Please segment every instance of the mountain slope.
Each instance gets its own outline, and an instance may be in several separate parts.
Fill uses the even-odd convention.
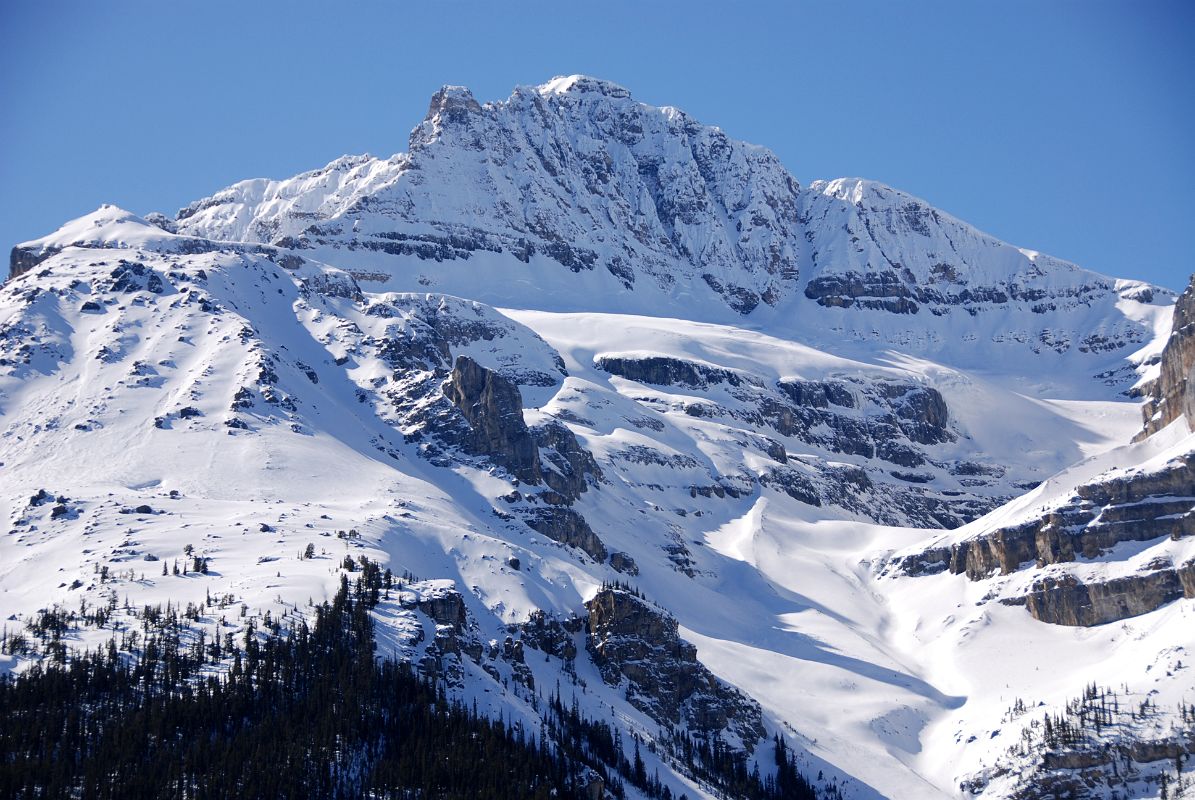
[[[716,738],[770,770],[768,738],[785,735],[807,774],[851,797],[953,797],[963,779],[992,796],[1014,796],[1024,785],[977,778],[1020,731],[1000,722],[1015,696],[1059,707],[1093,681],[1163,689],[1168,703],[1182,698],[1191,600],[1175,599],[1121,624],[1079,628],[1043,623],[1018,604],[1033,588],[1030,572],[977,580],[933,568],[944,548],[1034,516],[1110,466],[1179,456],[1190,444],[1174,427],[1125,449],[1141,422],[1137,394],[1168,367],[1169,293],[1006,246],[898,191],[856,180],[800,187],[767,151],[736,142],[674,110],[646,107],[612,84],[574,76],[482,106],[461,88],[440,91],[405,156],[347,158],[289,181],[244,181],[167,219],[105,207],[13,252],[12,277],[0,290],[0,460],[6,479],[0,502],[10,530],[0,541],[0,612],[28,639],[90,647],[145,624],[146,605],[176,604],[193,636],[244,638],[331,596],[362,554],[403,576],[403,589],[374,609],[379,645],[487,712],[535,725],[555,687],[587,714],[619,725],[629,759],[635,735],[653,745],[643,756],[674,794],[709,795],[686,771],[679,731]],[[1057,575],[1141,570],[1154,552],[1183,557],[1191,539],[1051,565]],[[42,641],[0,654],[7,668],[26,669]],[[44,613],[77,614],[65,629],[47,633]],[[108,609],[99,628],[74,609]]]
[[[1025,702],[1041,695],[1043,681],[1037,675],[1000,718],[1001,727],[986,747],[978,746],[986,761],[972,762],[974,773],[965,783],[974,795],[1044,797],[1070,793],[1105,795],[1123,783],[1131,796],[1165,794],[1167,782],[1175,782],[1181,792],[1184,755],[1195,746],[1195,728],[1186,707],[1193,683],[1184,660],[1190,647],[1190,602],[1195,594],[1195,433],[1180,401],[1191,376],[1188,311],[1195,298],[1195,280],[1180,298],[1158,371],[1165,378],[1154,382],[1143,410],[1144,430],[1134,441],[1079,462],[996,511],[933,541],[896,554],[884,572],[891,581],[920,583],[933,574],[941,592],[957,591],[962,574],[983,593],[961,633],[981,639],[992,621],[1008,614],[996,606],[1011,607],[1049,624],[1089,629],[1079,638],[1103,642],[1112,650],[1125,635],[1134,643],[1124,656],[1086,665],[1087,688],[1064,701]],[[1041,720],[1026,716],[1033,706],[1049,705],[1053,729],[1042,729]]]

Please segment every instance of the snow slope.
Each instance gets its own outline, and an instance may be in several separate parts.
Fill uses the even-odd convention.
[[[580,615],[605,581],[627,581],[674,618],[706,668],[759,703],[765,729],[788,736],[809,772],[854,798],[959,797],[959,783],[994,766],[1021,730],[1005,713],[1017,697],[1057,709],[1092,681],[1151,692],[1164,704],[1195,700],[1182,660],[1193,643],[1190,598],[1111,624],[1087,628],[1045,624],[1005,600],[1027,592],[1036,576],[1021,572],[977,582],[949,572],[911,577],[891,568],[903,558],[1034,518],[1110,468],[1149,470],[1195,448],[1177,426],[1131,446],[1141,409],[1124,391],[1150,377],[1170,327],[1170,294],[1003,244],[897,190],[854,179],[800,186],[766,150],[734,141],[675,109],[643,106],[613,84],[573,75],[483,106],[458,87],[438,92],[406,155],[346,158],[287,181],[243,181],[166,219],[105,207],[13,252],[13,276],[0,290],[0,511],[0,614],[15,631],[49,607],[111,606],[109,627],[70,630],[69,644],[90,647],[138,624],[131,610],[165,602],[196,607],[191,626],[211,639],[299,613],[336,591],[346,555],[366,554],[406,577],[406,589],[378,608],[379,641],[485,708],[534,723],[537,704],[559,685],[589,712],[662,743],[667,725],[598,673],[583,628],[565,629],[575,660],[524,627],[540,611],[563,623]],[[1055,567],[1059,575],[1137,574],[1156,555],[1191,558],[1191,539],[1174,539]],[[489,393],[457,406],[444,387],[466,392],[461,363],[484,369]],[[676,793],[704,794],[676,765],[649,754]],[[479,450],[468,419],[484,419],[488,401],[502,411]],[[1011,797],[1019,788],[1008,776],[984,784],[985,797]],[[517,386],[519,410],[498,405],[504,386]],[[0,654],[0,666],[22,670],[28,658]],[[466,621],[444,616],[459,596]]]

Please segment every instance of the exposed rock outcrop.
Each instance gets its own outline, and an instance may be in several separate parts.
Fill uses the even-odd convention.
[[[854,306],[903,314],[917,313],[921,307],[913,298],[913,293],[898,273],[894,272],[847,273],[838,275],[828,275],[811,280],[805,289],[805,296],[824,306],[846,308]]]
[[[707,733],[728,732],[735,735],[748,753],[764,733],[758,704],[735,689],[721,682],[696,659],[696,647],[679,637],[677,620],[628,589],[606,586],[585,604],[589,612],[587,647],[605,682],[613,686],[625,684],[629,701],[663,725],[685,725],[689,730]]]
[[[562,424],[554,422],[531,429],[524,422],[522,397],[517,385],[499,372],[482,366],[472,358],[463,355],[457,357],[441,388],[442,394],[460,414],[455,425],[451,417],[437,412],[434,403],[428,408],[420,404],[418,395],[426,390],[427,381],[417,381],[407,393],[394,395],[393,402],[408,411],[415,409],[412,421],[420,432],[432,432],[446,444],[458,447],[470,455],[483,456],[508,470],[514,477],[530,485],[548,484],[549,490],[543,498],[550,503],[569,504],[586,491],[590,482],[602,480],[601,471],[591,453],[581,446],[572,432]],[[410,371],[412,362],[423,363],[440,358],[447,345],[441,340],[412,339],[406,341],[392,340],[384,346],[384,355]],[[427,373],[432,380],[441,373],[433,367]]]
[[[890,440],[906,437],[914,442],[927,445],[953,440],[946,403],[940,392],[929,386],[886,380],[834,379],[818,381],[796,379],[777,381],[774,393],[757,376],[667,356],[620,357],[603,355],[594,364],[605,372],[650,385],[706,389],[719,384],[743,390],[734,394],[741,399],[753,399],[767,423],[783,435],[791,435],[838,450],[873,457],[895,457],[897,463],[912,459],[919,464],[923,460],[914,455],[897,456],[900,445],[889,445]],[[816,434],[812,430],[824,425],[839,435]]]
[[[364,295],[359,286],[352,276],[346,272],[323,269],[314,272],[302,280],[301,290],[308,295],[314,293],[330,297],[339,297],[359,302],[364,302]],[[287,259],[278,259],[286,269],[286,263],[293,263]],[[298,258],[290,255],[289,259]]]
[[[426,678],[444,680],[449,686],[460,687],[465,677],[464,659],[479,662],[484,649],[476,624],[468,612],[464,598],[450,580],[431,580],[399,585],[397,598],[402,609],[398,614],[413,623],[404,628],[396,643]],[[416,621],[410,612],[418,612],[428,618],[434,627],[431,637],[425,637],[423,624]]]
[[[453,589],[427,593],[418,597],[414,606],[438,624],[449,626],[458,631],[463,630],[467,620],[467,612],[463,598],[457,590]]]
[[[572,616],[562,619],[538,609],[530,614],[528,621],[516,627],[525,644],[553,657],[559,658],[569,664],[574,661],[578,652],[574,636],[584,628],[585,622],[581,617]]]
[[[1073,576],[1047,577],[1035,583],[1028,595],[1018,600],[1006,601],[1010,604],[1023,602],[1036,619],[1055,624],[1088,627],[1112,622],[1147,613],[1181,598],[1195,598],[1195,559],[1175,568],[1164,568],[1099,582],[1082,583]]]
[[[852,271],[815,278],[806,286],[805,296],[826,307],[850,308],[854,307],[900,314],[917,314],[926,306],[934,315],[941,315],[961,307],[974,315],[977,310],[1016,302],[1026,304],[1034,313],[1041,314],[1056,310],[1060,301],[1043,290],[1026,288],[1015,281],[1000,282],[989,285],[968,285],[959,280],[959,273],[952,265],[940,263],[933,266],[932,282],[924,284],[914,281],[910,275],[894,268],[867,272]],[[1087,296],[1095,296],[1113,290],[1112,283],[1106,280],[1093,280],[1091,284],[1070,290],[1062,304]],[[1104,339],[1089,339],[1080,344],[1080,350],[1116,349],[1125,343]]]
[[[528,510],[524,517],[526,524],[533,529],[553,540],[580,549],[592,557],[595,561],[602,562],[607,558],[607,548],[582,515],[573,509],[562,507],[547,507]]]
[[[756,446],[778,465],[749,478],[811,505],[838,505],[886,524],[954,527],[967,522],[1008,499],[1008,494],[995,495],[983,490],[1003,477],[1003,470],[969,462],[958,464],[939,460],[931,447],[957,440],[945,398],[932,386],[880,376],[842,376],[816,380],[789,378],[771,382],[758,375],[672,356],[635,354],[598,356],[594,365],[611,374],[651,386],[678,387],[682,396],[708,392],[710,396],[684,402],[683,410],[692,417],[733,420],[734,427],[749,426],[761,434]],[[881,481],[873,485],[867,469],[851,464],[813,462],[791,467],[786,446],[762,432],[793,438],[826,451],[888,462],[904,469],[884,471],[901,482]],[[697,463],[634,445],[617,453],[620,460],[656,464],[679,470],[697,468]],[[961,484],[972,491],[940,492],[924,485],[938,478],[966,474]],[[862,494],[884,494],[882,504]],[[723,489],[712,489],[723,497]]]
[[[947,571],[979,582],[996,574],[1007,575],[1017,571],[1098,558],[1122,543],[1184,538],[1195,534],[1195,453],[1189,453],[1154,471],[1121,474],[1077,487],[1069,501],[1034,519],[945,546],[931,548],[899,559],[895,568],[909,575],[924,575]],[[1005,604],[1024,605],[1037,620],[1062,625],[1091,626],[1145,614],[1177,599],[1195,597],[1195,561],[1174,568],[1166,555],[1160,563],[1133,574],[1085,582],[1067,573],[1040,577],[1025,596],[1003,598]]]
[[[777,388],[792,404],[762,406],[773,428],[785,435],[794,435],[837,451],[879,458],[907,467],[918,467],[926,461],[924,455],[902,440],[924,445],[930,445],[954,440],[954,436],[948,427],[949,413],[945,400],[937,389],[917,384],[883,380],[870,381],[833,379],[824,381],[795,380],[777,382]]]
[[[666,386],[683,386],[693,388],[707,388],[712,384],[725,384],[738,387],[745,382],[762,383],[756,379],[749,378],[731,370],[710,366],[687,360],[662,356],[631,357],[603,356],[595,360],[595,366],[608,373],[646,384]]]
[[[550,506],[524,509],[523,517],[528,526],[555,541],[580,549],[599,563],[607,558],[606,547],[581,514],[567,507],[587,490],[590,478],[600,480],[601,472],[591,454],[580,446],[572,432],[560,423],[550,423],[533,430],[526,425],[522,413],[522,400],[517,386],[494,371],[484,368],[468,356],[458,356],[452,372],[443,388],[444,394],[462,414],[468,424],[468,433],[454,440],[472,454],[485,456],[509,470],[512,475],[528,485],[547,484],[548,490],[538,496]]]
[[[1008,575],[1028,563],[1038,567],[1085,558],[1095,558],[1121,542],[1148,541],[1166,536],[1178,539],[1195,533],[1195,453],[1191,453],[1156,472],[1136,473],[1078,487],[1070,502],[1028,522],[1004,528],[945,547],[934,548],[902,558],[898,567],[910,575],[931,574],[947,570],[955,574],[965,574],[972,580],[982,580],[996,573]]]
[[[522,398],[516,385],[466,356],[458,356],[448,382],[444,386],[443,392],[462,414],[468,423],[471,433],[463,443],[473,454],[487,455],[522,481],[535,485],[542,481],[538,449],[522,415]]]
[[[592,454],[580,445],[575,435],[565,426],[557,421],[531,429],[531,434],[539,450],[540,462],[540,473],[544,481],[559,497],[555,498],[544,496],[546,500],[562,503],[570,503],[586,491],[591,480],[600,482],[603,478],[601,470]]]
[[[30,271],[42,262],[56,254],[59,250],[55,248],[47,248],[39,250],[18,247],[12,247],[10,254],[10,270],[8,279],[14,279]]]
[[[610,556],[610,565],[614,570],[628,575],[635,576],[639,574],[639,569],[634,559],[628,554],[624,552],[613,552]]]
[[[1195,427],[1195,336],[1195,274],[1175,305],[1171,335],[1162,353],[1159,376],[1151,387],[1150,395],[1143,409],[1144,429],[1137,438],[1145,438],[1167,426],[1180,416],[1185,416],[1189,427]]]

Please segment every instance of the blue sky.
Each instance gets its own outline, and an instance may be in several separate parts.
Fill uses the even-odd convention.
[[[734,136],[771,147],[801,182],[848,175],[876,178],[910,192],[1000,237],[1116,276],[1139,277],[1180,289],[1195,266],[1195,47],[1195,3],[1180,1],[1105,2],[1101,0],[906,2],[667,3],[332,2],[77,2],[5,0],[0,12],[0,248],[43,234],[107,201],[140,213],[168,212],[244,177],[286,177],[347,153],[404,151],[410,129],[423,118],[431,94],[444,82],[470,86],[481,101],[505,98],[514,86],[579,72],[615,80],[644,102],[677,106]]]

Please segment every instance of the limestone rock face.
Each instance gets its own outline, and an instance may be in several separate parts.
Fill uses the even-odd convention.
[[[590,480],[602,481],[602,472],[592,454],[580,445],[576,437],[569,429],[558,421],[530,429],[539,451],[541,474],[544,481],[559,497],[558,502],[565,503],[571,502],[587,491]]]
[[[591,453],[583,448],[569,429],[556,421],[529,429],[523,418],[523,402],[518,386],[500,373],[482,366],[470,357],[462,355],[457,357],[452,371],[442,389],[444,395],[460,413],[467,425],[467,431],[455,430],[449,425],[438,425],[440,437],[474,455],[485,456],[506,469],[519,480],[530,485],[546,484],[549,490],[541,495],[547,503],[568,506],[586,491],[591,480],[601,481],[602,473]]]
[[[824,306],[846,308],[856,305],[866,308],[905,314],[917,313],[920,305],[914,301],[912,292],[895,272],[890,273],[874,272],[864,273],[853,272],[840,275],[830,275],[813,279],[806,287],[804,295]]]
[[[753,399],[766,423],[783,435],[795,435],[837,451],[884,458],[906,466],[916,466],[925,460],[898,440],[905,438],[925,446],[954,440],[954,435],[948,428],[949,412],[942,394],[932,387],[887,380],[834,379],[821,381],[801,380],[781,380],[772,389],[758,376],[681,359],[662,356],[603,356],[594,363],[598,368],[614,375],[651,385],[706,389],[720,384],[730,388],[736,397]],[[829,434],[814,432],[824,427],[831,429]]]
[[[1180,416],[1186,416],[1189,428],[1195,425],[1195,359],[1195,275],[1175,305],[1171,336],[1162,353],[1160,375],[1152,387],[1151,395],[1143,409],[1144,430],[1138,435],[1138,439],[1147,437],[1167,426]]]
[[[997,573],[1007,575],[1030,563],[1038,567],[1100,556],[1118,543],[1148,541],[1167,536],[1177,539],[1195,534],[1195,505],[1190,498],[1195,491],[1195,453],[1191,453],[1156,472],[1132,474],[1077,487],[1071,501],[1030,522],[1004,528],[942,548],[934,548],[903,558],[899,567],[908,574],[931,574],[945,570],[979,581]]]
[[[562,619],[538,609],[530,614],[529,620],[518,627],[524,643],[548,655],[559,658],[570,664],[575,660],[578,652],[574,636],[582,630],[584,622],[582,618],[573,616]]]
[[[1024,600],[1030,613],[1037,619],[1054,624],[1090,627],[1144,614],[1178,599],[1195,597],[1195,559],[1177,568],[1165,568],[1102,582],[1082,583],[1070,575],[1059,578],[1046,578],[1037,582]]]
[[[674,387],[687,415],[723,422],[737,428],[751,426],[760,436],[757,447],[778,464],[759,476],[760,484],[776,488],[797,500],[815,506],[836,505],[886,524],[955,527],[982,515],[1010,497],[990,491],[1004,475],[1003,467],[946,460],[938,446],[958,441],[958,429],[952,423],[946,399],[938,389],[920,382],[901,380],[884,375],[843,374],[818,380],[768,377],[745,368],[730,368],[672,356],[634,352],[598,355],[593,364],[608,374],[653,387]],[[808,464],[790,465],[786,447],[772,436],[793,437],[814,448],[875,461],[872,472],[885,471],[885,479],[874,483],[864,469],[835,460],[810,468]],[[630,447],[622,453],[624,460],[672,466],[668,458]],[[951,483],[948,493],[923,484]]]
[[[696,659],[696,647],[679,637],[677,620],[627,589],[605,586],[586,605],[589,612],[587,647],[605,682],[615,687],[626,681],[629,701],[663,725],[685,725],[691,730],[713,733],[727,731],[738,737],[748,752],[763,734],[760,706],[737,690],[721,682]]]
[[[709,385],[723,383],[736,387],[744,382],[744,377],[733,371],[709,366],[677,358],[661,356],[652,356],[637,358],[607,356],[599,358],[596,362],[597,367],[611,374],[648,384],[671,386],[675,385],[706,389]]]
[[[1055,566],[1099,559],[1122,543],[1179,540],[1195,533],[1195,453],[1188,453],[1151,472],[1135,471],[1077,486],[1069,501],[1036,518],[955,543],[908,555],[897,561],[896,568],[910,575],[924,575],[947,571],[979,581],[1024,570],[1055,568],[1015,595],[1000,599],[1006,605],[1023,605],[1034,618],[1048,623],[1073,626],[1094,626],[1146,614],[1178,599],[1195,597],[1195,560],[1179,562],[1170,555],[1162,554],[1134,572],[1106,577],[1101,573],[1079,577]]]
[[[930,460],[920,447],[953,441],[955,437],[949,426],[949,412],[942,394],[931,387],[896,381],[834,380],[821,381],[779,381],[776,386],[782,399],[778,402],[760,402],[761,411],[774,431],[786,436],[795,436],[834,451],[883,460],[907,468],[920,467]]]
[[[471,358],[462,355],[457,357],[453,370],[442,391],[467,421],[467,430],[454,435],[446,434],[449,440],[472,454],[483,456],[505,468],[519,480],[528,485],[546,484],[548,489],[536,497],[549,505],[521,508],[521,515],[528,526],[555,541],[580,549],[599,563],[607,558],[607,548],[581,514],[568,507],[587,490],[590,478],[601,480],[601,471],[592,455],[579,444],[573,433],[560,423],[554,422],[532,430],[525,423],[522,412],[522,399],[517,386],[496,372],[483,367]]]
[[[607,548],[582,515],[573,509],[562,507],[545,507],[527,510],[524,519],[529,527],[553,540],[582,550],[596,561],[603,562],[607,556]]]
[[[458,591],[452,590],[437,593],[426,597],[421,597],[417,602],[416,607],[438,624],[450,626],[458,631],[463,629],[467,621],[467,613],[463,598]]]
[[[471,358],[462,355],[457,358],[449,380],[444,387],[444,393],[466,419],[472,433],[465,443],[472,453],[488,455],[522,481],[537,485],[542,479],[538,450],[522,415],[522,399],[517,386],[496,373],[483,367]]]
[[[54,255],[58,250],[48,250],[40,253],[30,249],[17,246],[12,248],[10,255],[10,263],[9,278],[14,279],[30,271],[40,263]]]
[[[633,576],[639,575],[639,569],[633,558],[628,554],[624,552],[615,552],[610,555],[610,566],[615,570]]]

